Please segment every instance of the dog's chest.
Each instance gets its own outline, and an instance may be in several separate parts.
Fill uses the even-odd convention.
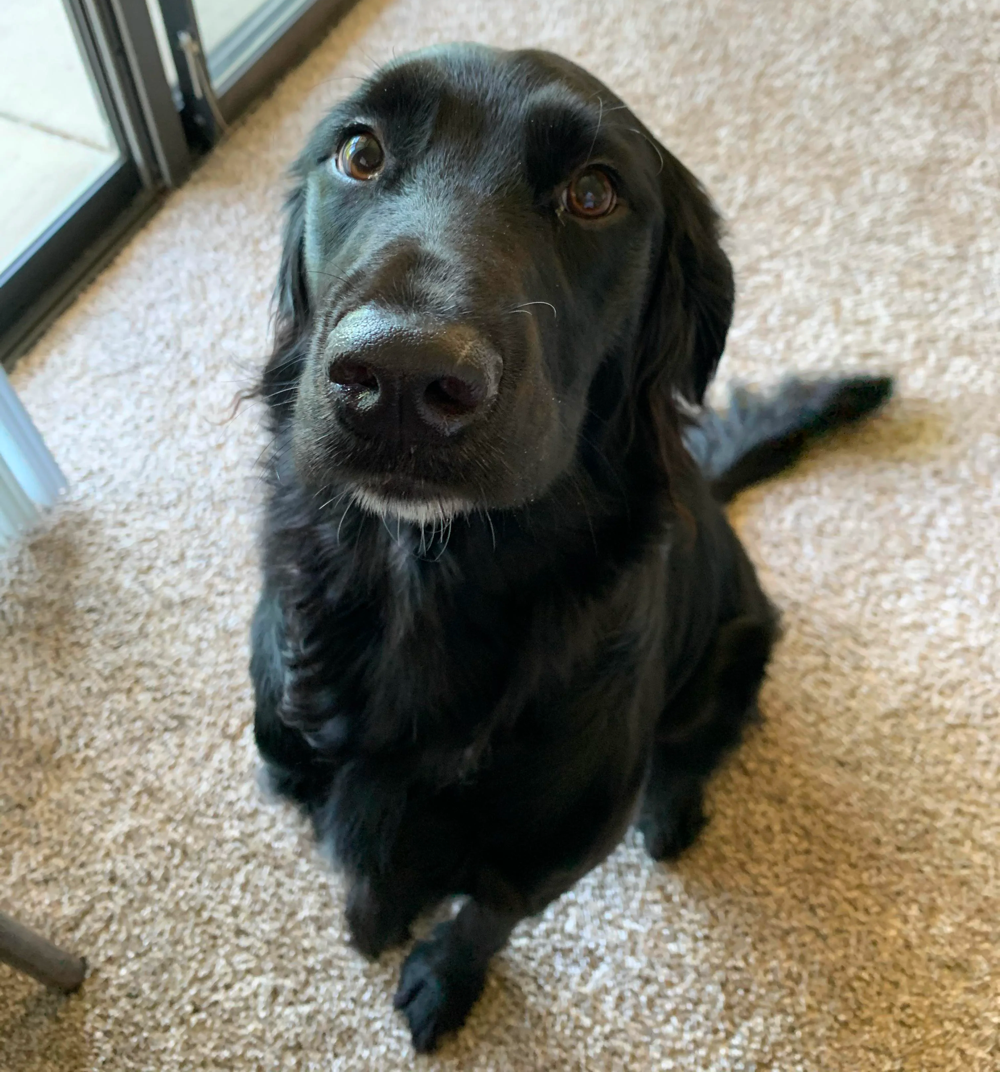
[[[418,748],[444,740],[462,750],[478,739],[481,726],[489,720],[509,685],[518,647],[521,616],[500,596],[487,596],[470,584],[443,583],[442,578],[401,557],[390,558],[381,584],[363,589],[355,585],[330,583],[310,633],[321,640],[316,679],[330,698],[329,713],[348,729],[351,745],[366,752]]]

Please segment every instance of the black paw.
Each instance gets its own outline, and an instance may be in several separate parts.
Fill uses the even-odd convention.
[[[385,949],[402,944],[409,939],[409,913],[402,911],[399,903],[377,893],[368,880],[359,879],[350,887],[345,913],[350,931],[352,945],[364,955],[373,959],[378,958]]]
[[[433,1051],[442,1035],[461,1026],[482,991],[485,978],[485,967],[473,951],[454,941],[451,921],[437,927],[429,939],[416,945],[404,964],[393,1005],[404,1014],[408,1022],[415,1050],[424,1053]]]
[[[644,804],[637,826],[643,837],[647,851],[654,860],[670,860],[678,857],[694,843],[707,821],[703,808],[700,785],[684,787],[684,792],[648,797]]]

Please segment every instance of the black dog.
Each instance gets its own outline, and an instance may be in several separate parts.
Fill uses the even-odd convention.
[[[395,998],[421,1051],[462,1023],[482,988],[488,963],[520,919],[538,912],[604,858],[634,820],[656,859],[680,854],[703,826],[702,784],[751,716],[776,630],[776,617],[718,502],[790,463],[813,435],[874,410],[891,391],[886,379],[790,385],[769,401],[747,397],[724,417],[698,409],[722,352],[733,308],[733,279],[711,203],[695,179],[599,81],[554,54],[456,46],[420,53],[383,68],[322,122],[295,167],[278,289],[277,341],[260,386],[274,433],[263,549],[264,585],[252,632],[257,741],[277,789],[301,805],[351,879],[347,916],[355,944],[370,957],[407,939],[413,918],[452,894],[468,896],[459,913],[411,951]]]

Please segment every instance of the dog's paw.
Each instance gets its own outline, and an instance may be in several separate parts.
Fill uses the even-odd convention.
[[[448,922],[437,927],[429,939],[416,945],[404,964],[393,1005],[404,1014],[409,1025],[415,1050],[427,1054],[435,1049],[441,1036],[460,1027],[483,990],[486,967],[469,951],[450,940],[452,924]]]
[[[637,824],[647,851],[654,860],[671,860],[678,857],[694,843],[707,821],[703,808],[701,791],[699,787],[696,792],[674,797],[669,802],[647,803]]]

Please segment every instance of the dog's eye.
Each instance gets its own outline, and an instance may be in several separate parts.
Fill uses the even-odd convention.
[[[349,178],[360,181],[365,181],[375,178],[381,170],[385,159],[382,147],[375,135],[369,131],[359,131],[348,136],[338,149],[335,159],[336,169]]]
[[[580,218],[593,219],[608,215],[613,211],[617,203],[617,194],[610,178],[601,168],[590,167],[578,172],[565,187],[563,195],[563,204],[567,211]]]

